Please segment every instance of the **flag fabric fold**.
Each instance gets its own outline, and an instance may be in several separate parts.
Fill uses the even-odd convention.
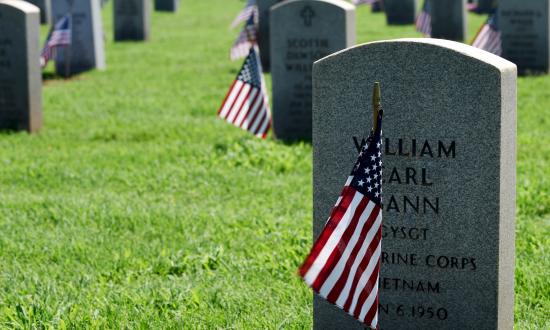
[[[416,23],[416,30],[421,33],[428,37],[431,36],[432,31],[431,26],[431,11],[429,3],[429,0],[425,0],[421,11],[417,18]]]
[[[258,8],[256,2],[256,0],[248,0],[244,8],[239,13],[233,21],[231,25],[231,29],[237,27],[240,23],[245,22],[253,15],[258,18],[259,11],[258,13]]]
[[[248,19],[242,29],[238,37],[232,46],[230,50],[230,59],[235,60],[246,57],[249,53],[250,48],[254,47],[257,43],[257,24],[255,18],[255,14],[252,14]]]
[[[72,37],[72,18],[70,14],[67,14],[60,18],[57,22],[52,28],[49,33],[40,56],[41,67],[44,68],[47,64],[55,55],[57,48],[63,46],[70,46]]]
[[[234,125],[250,132],[258,137],[265,138],[271,126],[271,118],[269,110],[269,102],[258,51],[256,46],[251,47],[242,67],[225,98],[218,112],[218,116],[230,123]]]
[[[382,230],[382,163],[381,140],[382,110],[377,118],[378,124],[376,129],[362,147],[358,159],[326,224],[305,261],[299,270],[299,274],[314,291],[331,303],[336,305],[371,329],[378,329],[378,285],[380,270],[380,265]]]
[[[489,52],[499,56],[502,54],[502,45],[501,32],[499,26],[498,20],[498,16],[496,12],[490,15],[487,21],[481,28],[474,39],[472,46]]]

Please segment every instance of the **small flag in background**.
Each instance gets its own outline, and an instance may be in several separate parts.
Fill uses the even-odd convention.
[[[256,4],[256,0],[248,0],[246,4],[244,9],[240,12],[239,13],[232,23],[230,28],[234,28],[237,26],[241,23],[247,21],[250,17],[250,16],[254,15],[258,18],[258,8]]]
[[[263,76],[259,53],[256,47],[252,47],[236,79],[230,89],[223,103],[218,112],[218,116],[230,123],[236,126],[249,131],[255,135],[262,138],[266,137],[271,125],[271,117],[269,111],[269,106],[268,97]]]
[[[310,254],[300,269],[300,274],[308,285],[321,296],[342,309],[372,329],[378,328],[378,284],[380,269],[380,264],[382,229],[381,193],[382,173],[381,133],[382,115],[381,110],[377,119],[377,127],[362,148],[355,166],[322,232],[314,245]]]
[[[43,49],[41,53],[41,65],[43,69],[49,61],[49,60],[53,58],[57,47],[64,46],[69,46],[71,43],[72,33],[71,14],[66,14],[59,20],[51,30],[46,41]]]
[[[235,60],[246,57],[249,53],[250,48],[251,48],[256,44],[257,32],[257,26],[255,20],[255,14],[252,14],[247,21],[240,33],[237,39],[232,46],[230,52],[230,56],[231,60]]]
[[[499,56],[502,54],[502,44],[501,33],[499,27],[498,21],[498,17],[496,11],[490,15],[486,23],[483,25],[474,39],[472,46],[479,48],[492,53]]]
[[[425,0],[422,10],[417,18],[416,23],[416,27],[417,31],[427,36],[431,36],[431,12],[429,2],[429,0]]]

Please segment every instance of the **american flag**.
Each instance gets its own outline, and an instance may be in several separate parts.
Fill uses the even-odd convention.
[[[246,130],[261,138],[265,138],[271,126],[271,117],[269,111],[269,103],[262,72],[262,69],[258,51],[256,47],[252,47],[237,77],[226,96],[224,101],[218,112],[218,116],[230,123],[236,126]]]
[[[47,38],[43,49],[41,53],[41,65],[43,69],[46,66],[50,59],[54,57],[54,54],[57,48],[61,46],[67,46],[71,45],[72,32],[71,15],[66,13],[62,18],[58,20],[54,27],[51,29],[49,34]]]
[[[246,57],[249,53],[250,48],[256,44],[257,32],[257,26],[255,20],[255,16],[253,13],[249,18],[240,33],[237,39],[232,46],[230,52],[230,56],[231,60],[235,60]]]
[[[241,10],[234,20],[231,25],[231,28],[235,28],[237,26],[241,23],[247,21],[250,17],[250,16],[254,15],[258,18],[258,8],[256,2],[256,0],[248,0],[243,10]]]
[[[425,0],[423,7],[421,12],[417,18],[416,23],[416,28],[418,32],[422,33],[427,36],[431,36],[431,12],[429,2],[429,0]]]
[[[378,284],[380,269],[382,226],[381,195],[382,171],[381,134],[382,112],[379,113],[376,131],[371,134],[367,142],[363,145],[357,161],[325,226],[306,260],[299,271],[305,282],[322,297],[341,308],[367,326],[373,329],[378,328]]]
[[[489,16],[487,22],[483,25],[474,39],[472,46],[479,48],[492,53],[499,56],[502,54],[502,44],[501,33],[499,28],[498,19],[497,13],[495,12]]]

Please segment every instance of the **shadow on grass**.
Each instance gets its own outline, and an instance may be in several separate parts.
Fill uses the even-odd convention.
[[[66,81],[77,80],[82,79],[80,74],[78,73],[67,76],[58,74],[56,72],[52,71],[47,71],[49,72],[43,72],[42,75],[43,82],[46,83],[56,81]]]
[[[25,128],[16,126],[13,126],[9,128],[1,128],[0,131],[0,136],[9,136],[20,135],[24,134],[28,135],[32,134]]]
[[[42,74],[42,78],[44,82],[46,82],[54,80],[64,80],[68,79],[63,76],[59,75],[54,72],[43,72]]]

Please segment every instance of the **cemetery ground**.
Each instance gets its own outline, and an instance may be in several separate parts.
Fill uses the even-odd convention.
[[[111,6],[104,7],[103,20],[106,33],[107,71],[82,74],[68,81],[53,77],[49,66],[44,91],[44,130],[38,135],[2,132],[0,140],[0,328],[241,328],[311,328],[311,293],[295,273],[311,245],[312,182],[311,145],[307,143],[288,144],[270,139],[263,141],[216,118],[215,113],[242,62],[229,62],[227,53],[238,31],[228,32],[229,23],[243,5],[241,1],[213,0],[184,2],[178,14],[153,13],[151,42],[113,44]],[[515,316],[517,329],[546,329],[550,327],[550,251],[550,76],[531,76],[518,79],[518,152]],[[357,42],[418,36],[413,26],[387,27],[383,14],[372,15],[368,7],[357,8]],[[469,14],[470,39],[486,17]],[[365,120],[371,120],[366,109]]]

